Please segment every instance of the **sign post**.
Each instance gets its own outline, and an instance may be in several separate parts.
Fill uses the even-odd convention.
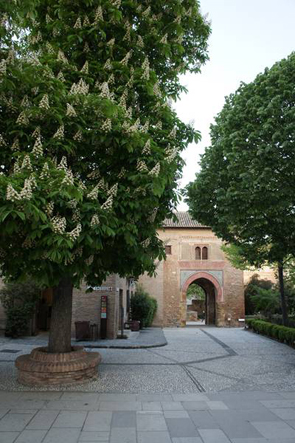
[[[101,315],[100,313],[101,320],[100,333],[101,339],[106,339],[107,335],[107,296],[103,295],[102,297],[101,295]]]

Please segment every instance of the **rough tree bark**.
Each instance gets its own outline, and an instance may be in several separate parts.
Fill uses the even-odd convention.
[[[71,330],[72,308],[73,285],[70,278],[64,277],[53,290],[53,300],[48,347],[48,353],[62,353],[71,352],[72,349],[71,344]]]
[[[288,325],[288,313],[286,301],[285,297],[284,284],[283,265],[283,264],[281,261],[278,265],[278,266],[279,286],[281,299],[282,319],[283,325],[286,326]]]

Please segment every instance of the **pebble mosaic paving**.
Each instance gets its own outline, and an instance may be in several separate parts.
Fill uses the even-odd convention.
[[[82,442],[139,443],[295,443],[295,350],[282,344],[241,329],[200,328],[168,329],[164,331],[168,343],[165,347],[144,349],[100,349],[103,361],[99,368],[98,380],[80,386],[43,389],[27,388],[17,383],[14,361],[17,356],[31,351],[41,341],[27,339],[14,341],[0,337],[0,443],[78,443]]]

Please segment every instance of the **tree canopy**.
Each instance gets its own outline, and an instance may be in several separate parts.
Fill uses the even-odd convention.
[[[242,83],[237,91],[226,98],[226,102],[211,128],[211,146],[207,148],[200,162],[201,170],[196,176],[196,180],[188,185],[187,198],[192,216],[201,222],[212,227],[213,231],[227,242],[236,245],[249,263],[259,266],[267,261],[268,263],[283,262],[284,258],[295,253],[295,97],[295,52],[258,76],[251,84]]]
[[[180,153],[193,140],[199,140],[199,133],[179,119],[170,104],[184,89],[178,77],[186,72],[198,72],[207,59],[207,41],[211,28],[201,14],[198,2],[194,0],[149,1],[123,0],[16,0],[1,3],[0,16],[0,267],[5,278],[20,280],[29,274],[43,286],[55,286],[65,274],[77,287],[83,278],[91,285],[98,285],[110,272],[138,275],[144,271],[153,272],[155,257],[163,258],[163,248],[156,232],[163,219],[171,214],[177,202],[176,186],[183,164]]]
[[[187,298],[190,299],[205,300],[205,292],[198,284],[194,283],[193,283],[189,285],[189,286],[186,293]]]

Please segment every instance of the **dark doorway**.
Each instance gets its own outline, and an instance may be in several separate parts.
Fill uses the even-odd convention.
[[[215,293],[216,291],[213,283],[205,278],[200,278],[191,283],[187,291],[187,316],[186,323],[188,326],[209,325],[216,325],[216,298]]]

